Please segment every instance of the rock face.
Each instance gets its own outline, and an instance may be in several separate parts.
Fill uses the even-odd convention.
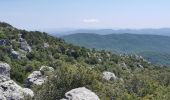
[[[3,77],[7,79],[10,79],[10,66],[6,63],[0,63],[0,77]]]
[[[30,74],[26,80],[26,87],[31,87],[32,84],[39,85],[41,85],[45,82],[46,78],[47,77],[44,77],[40,71],[34,71],[34,72]]]
[[[25,51],[30,52],[32,51],[31,47],[28,45],[26,40],[22,40],[20,43],[21,49]]]
[[[100,100],[98,96],[93,92],[89,90],[84,87],[80,87],[80,88],[73,89],[65,94],[66,99],[61,99],[64,100]]]
[[[33,91],[27,88],[23,88],[18,85],[12,80],[10,78],[10,66],[8,64],[4,63],[0,63],[0,100],[19,100],[24,99],[24,95],[25,96],[33,97],[34,95]]]
[[[116,80],[117,78],[114,73],[108,72],[103,72],[103,79],[107,80],[108,81],[112,80]]]
[[[22,38],[22,34],[18,34],[20,45],[21,49],[28,52],[31,52],[33,50],[31,48],[25,39]]]
[[[1,97],[0,95],[0,100],[19,100],[24,99],[24,96],[28,96],[33,97],[34,95],[33,91],[27,88],[23,88],[18,85],[13,81],[11,80],[7,80],[9,81],[1,82],[0,85],[0,93]]]
[[[35,71],[30,74],[26,80],[26,87],[32,87],[30,86],[34,84],[35,85],[41,85],[46,81],[48,76],[44,75],[45,72],[50,72],[50,73],[54,71],[55,70],[51,67],[46,66],[42,66],[40,69],[40,71]]]

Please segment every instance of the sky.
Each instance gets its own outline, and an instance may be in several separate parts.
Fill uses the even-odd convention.
[[[89,29],[87,28],[94,29],[106,28],[119,29],[123,29],[128,28],[132,29],[151,28],[170,28],[170,0],[0,0],[0,21],[3,21],[9,23],[18,28],[30,30],[38,30],[67,29],[71,28],[78,29],[82,28]]]

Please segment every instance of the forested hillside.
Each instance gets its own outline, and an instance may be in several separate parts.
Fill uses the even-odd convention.
[[[153,35],[135,34],[116,34],[102,35],[94,34],[80,33],[78,34],[74,34],[61,37],[66,41],[66,42],[74,44],[79,46],[83,46],[89,48],[95,48],[99,50],[105,50],[110,51],[114,53],[121,54],[137,54],[142,56],[149,61],[155,64],[157,64],[170,65],[170,60],[169,62],[170,56],[170,37],[168,36]],[[165,54],[166,56],[166,57],[164,56]]]
[[[6,63],[11,66],[10,73],[11,79],[21,86],[29,88],[34,91],[34,96],[30,98],[31,97],[25,97],[25,99],[40,100],[59,100],[65,97],[65,93],[73,89],[77,88],[84,87],[92,91],[97,95],[100,100],[153,100],[168,100],[170,97],[170,68],[151,64],[142,57],[137,55],[118,55],[102,50],[103,51],[98,51],[94,49],[88,49],[83,47],[75,46],[71,44],[66,43],[64,40],[50,36],[46,33],[42,33],[37,31],[28,31],[17,29],[6,23],[0,23],[0,63]],[[90,44],[95,44],[92,39],[87,42]],[[37,78],[35,76],[33,80],[29,80],[37,73],[38,73]],[[4,87],[0,87],[0,90],[5,92]],[[3,83],[4,79],[3,81],[0,77],[0,83]],[[5,73],[1,70],[0,75]],[[2,91],[1,95],[6,97]],[[90,39],[85,37],[82,39]],[[102,45],[102,38],[100,42]],[[62,100],[68,100],[67,98]],[[170,38],[166,38],[167,40]]]

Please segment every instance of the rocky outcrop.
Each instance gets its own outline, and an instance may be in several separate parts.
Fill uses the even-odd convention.
[[[6,45],[6,40],[5,39],[1,39],[0,42],[0,46]]]
[[[92,91],[85,88],[86,87],[81,87],[79,88],[73,89],[70,91],[69,91],[66,93],[65,94],[66,99],[60,99],[63,100],[100,100],[98,96],[93,92]]]
[[[122,67],[123,70],[127,70],[128,68],[128,67],[125,63],[125,62],[117,64],[121,67]]]
[[[0,63],[0,77],[3,78],[1,77],[8,79],[10,79],[10,66],[6,63]]]
[[[20,48],[25,51],[30,52],[32,51],[31,47],[29,45],[26,40],[22,38],[22,34],[18,34],[20,44]]]
[[[41,85],[45,82],[46,78],[45,75],[44,77],[40,71],[35,71],[31,73],[26,80],[26,87],[32,87],[30,86],[34,84],[37,85]]]
[[[11,54],[12,58],[15,59],[20,59],[20,56],[18,52],[13,50],[12,49]]]
[[[34,84],[35,85],[41,85],[46,81],[48,76],[45,75],[45,72],[50,72],[51,74],[54,70],[52,67],[44,66],[43,65],[40,69],[40,71],[35,71],[30,74],[26,80],[26,87],[32,87],[30,86]]]
[[[104,73],[103,71],[103,77],[102,75],[103,79],[104,79],[108,81],[112,80],[116,80],[117,78],[114,73],[105,71]]]
[[[29,46],[26,40],[22,40],[20,43],[20,45],[21,49],[25,51],[30,52],[32,51],[31,47]]]
[[[33,91],[27,88],[23,88],[15,83],[14,81],[10,79],[10,66],[8,64],[4,63],[0,63],[0,100],[19,100],[24,99],[24,95],[25,96],[33,97],[34,95]]]
[[[33,97],[34,95],[33,91],[27,88],[23,88],[18,85],[12,80],[7,80],[9,81],[5,81],[0,83],[0,100],[19,100],[24,99],[24,95],[25,96]]]
[[[44,43],[44,48],[48,48],[49,46],[49,44],[48,43]]]
[[[144,68],[141,64],[137,64],[137,68],[138,67],[142,69]]]

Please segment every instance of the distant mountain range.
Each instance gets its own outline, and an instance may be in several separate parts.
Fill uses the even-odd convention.
[[[60,31],[51,31],[49,32],[56,36],[58,36],[58,37],[72,34],[79,33],[92,33],[101,35],[114,34],[122,34],[126,33],[137,34],[144,34],[157,35],[170,36],[170,28],[163,28],[157,29],[153,29],[147,28],[149,29],[120,29],[116,30],[112,29],[81,29],[77,30],[73,29],[65,29],[63,32],[60,28]]]
[[[153,63],[168,65],[170,65],[170,37],[168,36],[154,35],[138,34],[115,34],[101,35],[97,34],[81,33],[79,33],[75,34],[67,35],[62,37],[66,42],[71,43],[80,46],[84,46],[90,48],[95,48],[101,50],[101,49],[110,51],[118,54],[122,53],[129,54],[136,54],[141,55]],[[166,32],[163,34],[165,35],[165,33],[168,35]],[[103,32],[99,33],[101,34]]]

